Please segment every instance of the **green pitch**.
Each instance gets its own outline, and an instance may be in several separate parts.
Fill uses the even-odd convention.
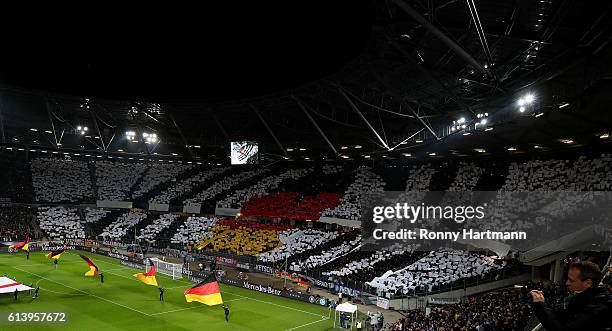
[[[329,312],[327,308],[221,284],[222,297],[231,310],[229,324],[224,321],[224,312],[221,306],[206,306],[197,302],[187,303],[182,292],[194,284],[186,279],[174,280],[158,273],[157,280],[160,286],[166,288],[165,301],[160,302],[158,288],[144,284],[136,280],[132,275],[141,271],[121,265],[117,260],[99,255],[86,253],[98,266],[104,274],[104,284],[100,283],[99,277],[84,277],[88,267],[75,252],[67,252],[60,258],[59,267],[56,271],[51,261],[46,258],[44,252],[32,253],[28,261],[23,251],[15,254],[0,254],[0,276],[5,274],[26,285],[30,283],[40,286],[39,298],[33,299],[33,293],[21,292],[18,301],[14,301],[13,294],[0,294],[0,330],[219,330],[310,330],[319,331],[332,329],[334,319],[328,319]],[[55,324],[32,323],[24,324],[9,324],[6,319],[10,312],[67,312],[67,322]]]

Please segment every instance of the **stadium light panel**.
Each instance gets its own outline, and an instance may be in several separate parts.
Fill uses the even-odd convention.
[[[30,128],[30,131],[36,132],[39,131],[35,128]]]
[[[599,136],[600,139],[605,139],[609,138],[609,134],[607,133],[605,133]]]

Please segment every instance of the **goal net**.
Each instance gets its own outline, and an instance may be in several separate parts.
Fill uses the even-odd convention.
[[[173,280],[182,278],[183,265],[181,264],[167,262],[161,260],[157,258],[149,258],[150,263],[155,264],[156,271],[167,276],[171,276]],[[148,272],[150,268],[150,264],[146,264],[146,271]]]

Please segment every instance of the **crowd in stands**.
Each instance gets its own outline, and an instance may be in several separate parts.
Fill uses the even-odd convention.
[[[139,198],[163,184],[175,179],[179,175],[194,168],[193,164],[184,164],[152,163],[142,177],[141,181],[140,181],[132,194],[133,198]]]
[[[584,211],[589,209],[606,197],[605,193],[596,191],[612,189],[612,156],[603,153],[601,156],[592,158],[581,156],[575,160],[565,159],[532,160],[510,163],[506,179],[497,195],[496,203],[490,203],[491,209],[488,213],[492,216],[484,219],[479,224],[476,219],[470,226],[499,231],[514,231],[532,229],[532,233],[548,233],[552,231],[564,231],[568,233],[583,227],[586,223],[584,218],[576,217],[572,224],[572,216],[580,215]],[[563,221],[564,227],[551,226],[552,222]],[[542,231],[535,231],[541,227]]]
[[[218,206],[224,208],[233,208],[240,209],[244,203],[251,198],[257,196],[264,195],[271,192],[272,190],[277,189],[280,183],[286,180],[298,180],[315,170],[312,168],[303,168],[301,169],[291,169],[281,173],[268,176],[262,179],[255,184],[247,188],[235,191],[234,193],[227,196],[222,200],[217,203]]]
[[[301,220],[318,220],[321,212],[325,209],[333,207],[337,205],[340,195],[335,193],[320,192],[315,196],[303,196],[297,192],[278,192],[250,198],[242,207],[241,212],[242,216],[255,216],[278,217]]]
[[[85,238],[85,229],[77,213],[77,208],[69,208],[61,206],[56,207],[39,207],[38,210],[37,217],[40,229],[46,233],[48,237],[54,240],[58,240],[78,238]]]
[[[337,269],[333,269],[329,271],[325,271],[321,274],[325,276],[340,277],[344,277],[362,273],[367,270],[372,269],[376,264],[397,258],[406,253],[406,251],[402,249],[398,249],[394,250],[386,250],[370,252],[358,252],[366,256],[360,259],[355,259],[349,260],[342,257],[335,261],[336,262]]]
[[[186,222],[181,225],[171,239],[172,244],[193,245],[198,241],[204,239],[209,238],[214,234],[208,230],[216,224],[218,219],[214,217],[205,217],[191,216],[187,218]]]
[[[213,252],[229,252],[238,255],[247,255],[254,256],[276,248],[280,245],[279,233],[292,227],[285,224],[273,224],[275,225],[264,224],[252,221],[224,220],[219,222],[209,230],[213,233],[213,236],[197,247],[200,249],[206,249]]]
[[[88,163],[74,160],[64,160],[48,158],[36,158],[31,161],[32,184],[35,192],[35,198],[37,202],[80,202],[84,200],[94,200],[91,179]]]
[[[472,277],[482,277],[491,271],[501,269],[506,265],[506,261],[496,259],[486,255],[459,250],[447,249],[441,249],[437,251],[432,251],[426,256],[411,264],[404,268],[394,271],[390,270],[369,282],[368,285],[377,288],[380,293],[388,294],[392,295],[413,293],[417,290],[424,292],[431,292],[434,288],[446,285],[450,285],[459,280]]]
[[[146,213],[138,211],[128,211],[119,217],[105,228],[101,231],[103,232],[98,235],[105,240],[118,241],[127,234],[128,231],[147,217]]]
[[[147,169],[147,165],[143,163],[128,163],[105,161],[95,161],[95,172],[97,195],[97,200],[120,201],[130,201],[132,188]]]
[[[328,275],[326,279],[331,279],[338,283],[358,282],[365,284],[375,278],[391,270],[400,269],[415,262],[425,256],[427,252],[414,249],[414,246],[410,246],[410,250],[400,250],[404,252],[398,255],[386,256],[378,261],[371,261],[369,265],[358,272],[342,276]],[[372,289],[372,293],[376,292],[376,288]],[[348,260],[347,264],[351,262]]]
[[[136,238],[139,240],[143,240],[149,243],[155,243],[156,236],[163,230],[167,228],[180,217],[176,214],[166,213],[168,214],[162,214],[150,224],[141,230],[139,234]]]
[[[107,209],[86,207],[85,210],[85,222],[88,223],[96,223],[108,215],[111,211]]]
[[[285,260],[287,258],[292,255],[299,254],[313,249],[327,242],[336,238],[339,234],[334,231],[325,231],[310,229],[306,230],[296,229],[291,229],[280,233],[279,235],[282,245],[270,251],[259,255],[258,258],[263,262],[269,262],[274,263]]]
[[[149,200],[149,203],[164,204],[169,204],[172,199],[192,191],[196,187],[216,176],[222,174],[230,169],[229,167],[224,167],[220,168],[215,168],[202,171],[181,181],[175,183],[163,191],[158,195]]]
[[[25,238],[26,233],[33,238],[38,237],[40,233],[38,225],[35,218],[34,209],[35,208],[22,206],[2,206],[0,209],[0,239],[4,241],[10,241]]]
[[[344,167],[341,165],[328,164],[324,164],[321,168],[322,169],[322,173],[326,175],[337,174],[341,173],[344,171]]]
[[[428,311],[420,309],[407,311],[405,317],[387,326],[389,331],[453,330],[464,331],[508,331],[525,330],[529,325],[533,311],[529,302],[528,293],[532,288],[544,291],[547,302],[554,306],[560,304],[564,295],[562,288],[556,285],[545,286],[531,283],[523,287],[516,287],[503,289],[493,292],[465,297],[459,304],[437,305],[430,306]]]
[[[313,254],[303,261],[297,261],[292,263],[290,270],[298,272],[305,270],[309,270],[323,265],[343,256],[354,250],[358,249],[361,242],[361,235],[359,234],[351,240],[344,241],[339,245],[332,248],[328,250],[323,251],[318,254]]]
[[[448,191],[455,192],[472,191],[476,186],[480,178],[484,171],[483,168],[478,166],[473,163],[461,162],[458,169],[454,180],[447,190]]]
[[[222,178],[210,186],[206,187],[203,191],[199,192],[192,198],[186,199],[184,202],[185,205],[189,204],[200,203],[208,200],[220,194],[229,190],[239,184],[247,180],[265,173],[269,172],[270,170],[266,168],[260,168],[242,172]]]
[[[366,198],[366,194],[369,195],[380,193],[384,191],[385,184],[381,177],[373,172],[367,167],[360,167],[355,173],[355,181],[349,186],[340,200],[337,206],[324,210],[322,216],[339,218],[353,220],[359,220],[361,216],[362,199]]]

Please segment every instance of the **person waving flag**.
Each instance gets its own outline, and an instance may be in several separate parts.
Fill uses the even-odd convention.
[[[142,282],[148,285],[158,286],[158,284],[155,277],[156,273],[155,265],[148,260],[150,264],[150,268],[148,272],[144,273],[139,273],[132,275]]]
[[[8,247],[16,250],[21,249],[27,251],[29,250],[29,236],[26,234],[24,242],[22,242],[8,246]]]
[[[210,306],[215,305],[223,304],[222,298],[218,283],[213,272],[208,277],[201,282],[195,285],[189,289],[184,292],[185,296],[187,302],[197,301]]]
[[[46,256],[48,258],[52,260],[59,260],[62,254],[67,250],[67,246],[65,244],[63,248],[64,249],[57,251],[48,253]]]
[[[88,265],[90,269],[89,271],[85,273],[85,276],[95,276],[99,274],[99,268],[95,265],[93,261],[87,257],[83,255],[79,255]]]

